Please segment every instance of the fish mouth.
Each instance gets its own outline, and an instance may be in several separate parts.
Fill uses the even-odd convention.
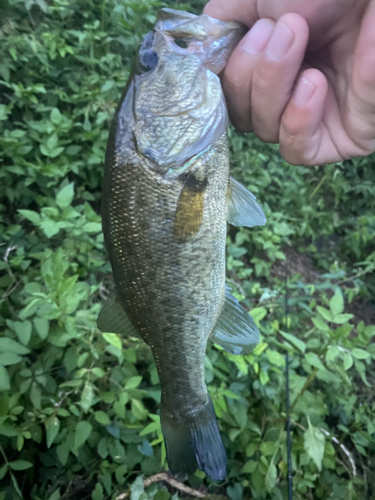
[[[215,19],[205,14],[200,16],[185,12],[164,8],[158,12],[157,22],[154,30],[163,35],[168,45],[169,50],[179,54],[196,54],[200,56],[203,65],[215,74],[219,74],[225,66],[230,56],[234,49],[248,29],[243,25],[235,21],[226,22]]]

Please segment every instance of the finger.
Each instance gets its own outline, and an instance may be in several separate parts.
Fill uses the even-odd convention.
[[[251,130],[251,90],[253,69],[260,54],[266,46],[271,36],[275,23],[267,19],[260,19],[245,36],[234,51],[225,68],[222,77],[222,83],[230,118],[233,124],[239,131],[246,132]]]
[[[349,25],[355,25],[356,10],[363,8],[363,3],[369,0],[338,0],[334,1],[320,0],[308,1],[310,0],[263,0],[258,3],[258,11],[259,17],[267,17],[277,20],[284,14],[293,12],[302,16],[308,22],[310,36],[309,41],[310,49],[320,47],[333,40],[339,35],[343,28],[347,28],[347,23],[343,22],[345,18],[350,17]]]
[[[327,80],[321,72],[315,69],[308,69],[301,74],[292,97],[283,114],[280,127],[280,153],[290,164],[315,165],[344,160],[332,139],[330,131],[341,126],[337,103],[332,90],[328,88]]]
[[[285,107],[290,99],[293,87],[302,62],[308,37],[308,28],[304,19],[296,14],[285,14],[276,24],[272,21],[267,19],[260,19],[247,34],[233,53],[223,73],[223,88],[226,96],[229,113],[232,122],[237,129],[243,132],[254,130],[261,139],[268,142],[278,142],[281,116]]]
[[[309,35],[307,23],[300,15],[291,13],[282,16],[276,24],[271,37],[265,49],[256,62],[253,69],[251,93],[251,119],[254,132],[265,142],[278,142],[281,117],[284,110],[291,97],[297,76],[302,64]]]
[[[346,108],[344,112],[344,124],[349,131],[349,134],[356,138],[358,146],[372,151],[375,147],[374,143],[375,135],[375,32],[374,28],[375,20],[375,2],[371,1],[363,20],[354,55],[353,64]]]
[[[254,24],[259,17],[257,13],[256,0],[212,0],[206,4],[203,13],[215,18],[225,21],[238,21],[250,27]]]

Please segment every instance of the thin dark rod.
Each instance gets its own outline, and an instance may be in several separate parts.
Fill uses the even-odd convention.
[[[287,458],[288,480],[288,500],[293,500],[293,481],[292,474],[291,441],[290,418],[289,414],[290,404],[290,398],[289,375],[289,353],[286,349],[285,361],[286,359],[286,366],[285,370],[286,380],[286,406],[287,418],[286,422],[287,442]],[[288,327],[288,264],[287,257],[286,255],[285,268],[285,323],[287,329]]]

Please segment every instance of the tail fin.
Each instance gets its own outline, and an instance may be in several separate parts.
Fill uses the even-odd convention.
[[[225,449],[221,439],[213,405],[210,399],[207,404],[198,410],[192,415],[186,417],[178,418],[170,414],[162,404],[161,409],[161,423],[166,449],[168,464],[173,475],[180,479],[186,479],[188,475],[193,474],[197,468],[201,469],[213,480],[220,480],[224,479],[226,473],[227,461]]]

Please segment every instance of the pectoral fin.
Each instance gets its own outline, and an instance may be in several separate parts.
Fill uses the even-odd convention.
[[[252,318],[248,312],[240,305],[238,301],[230,292],[230,288],[226,286],[225,301],[222,312],[216,324],[210,339],[219,345],[229,353],[239,355],[244,355],[249,353],[259,342],[259,331]]]
[[[190,175],[185,183],[179,198],[174,223],[174,236],[176,240],[185,241],[190,237],[194,236],[199,230],[203,221],[204,199],[206,187],[206,181],[199,181]]]
[[[240,183],[231,177],[229,181],[227,198],[228,214],[228,222],[234,225],[250,227],[260,225],[264,225],[267,221],[262,209],[256,201],[256,197]]]
[[[100,311],[97,321],[98,328],[103,332],[107,332],[116,333],[125,336],[138,336],[136,331],[123,308],[119,298],[118,298],[117,294],[113,293],[109,297],[104,303]]]

